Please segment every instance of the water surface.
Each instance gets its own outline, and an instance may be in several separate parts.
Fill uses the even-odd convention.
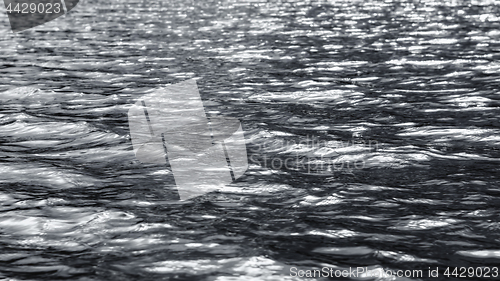
[[[396,270],[440,268],[440,277],[431,280],[454,280],[441,275],[446,267],[496,266],[500,265],[499,108],[500,10],[494,1],[263,1],[88,1],[83,1],[66,16],[36,28],[14,34],[6,29],[0,33],[0,276],[10,280],[302,280],[289,274],[292,267],[303,269],[366,267],[370,270]],[[195,77],[208,113],[241,119],[246,133],[250,167],[244,176],[227,188],[186,202],[178,200],[173,175],[163,166],[140,164],[133,155],[127,120],[127,109],[149,90]],[[428,275],[423,278],[381,278],[377,280],[428,280]],[[8,26],[5,16],[0,24]]]

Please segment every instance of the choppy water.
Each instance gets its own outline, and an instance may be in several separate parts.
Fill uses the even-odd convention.
[[[290,268],[307,269],[363,267],[388,270],[441,268],[439,278],[381,278],[377,280],[453,280],[442,275],[445,267],[491,267],[500,265],[500,174],[499,100],[500,42],[499,2],[492,1],[280,1],[87,1],[62,18],[16,35],[6,29],[0,33],[0,275],[9,280],[306,280],[290,276]],[[127,110],[140,96],[159,86],[181,81],[195,77],[209,113],[238,118],[243,123],[251,166],[243,177],[223,191],[185,202],[178,200],[173,177],[165,167],[141,164],[135,160],[128,131]],[[8,27],[6,15],[0,23]]]

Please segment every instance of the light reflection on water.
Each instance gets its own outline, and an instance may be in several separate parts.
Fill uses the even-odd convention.
[[[121,1],[104,2],[86,0],[65,17],[19,34],[1,32],[0,105],[0,243],[0,273],[2,277],[32,280],[300,280],[289,276],[291,267],[310,269],[326,266],[342,269],[359,266],[375,269],[425,269],[429,267],[494,266],[500,261],[498,164],[499,152],[498,87],[499,7],[492,1],[454,1],[447,3],[424,1],[291,1],[272,2],[244,1],[163,2]],[[245,176],[224,190],[187,202],[178,201],[172,174],[160,166],[139,164],[135,159],[130,142],[126,114],[129,107],[149,89],[195,77],[209,114],[220,114],[241,119],[246,133],[251,165]],[[268,159],[309,159],[320,155],[364,161],[363,169],[339,169],[329,173],[308,173],[307,166],[273,167]],[[328,148],[322,143],[364,143],[377,141],[376,150],[364,145]],[[292,145],[308,138],[324,141],[316,147]]]

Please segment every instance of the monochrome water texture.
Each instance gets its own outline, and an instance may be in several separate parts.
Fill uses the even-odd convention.
[[[500,265],[500,179],[499,94],[500,7],[496,1],[309,1],[305,0],[275,1],[180,1],[82,0],[69,14],[26,31],[12,33],[6,13],[0,20],[0,196],[0,274],[3,279],[24,280],[304,280],[289,271],[327,268],[342,270],[359,267],[374,271],[421,270],[426,273],[430,268],[496,266]],[[142,97],[157,88],[195,78],[208,115],[240,119],[247,141],[249,168],[239,179],[223,190],[180,202],[172,173],[163,165],[141,163],[134,157],[127,117],[128,109]],[[365,163],[361,169],[333,169],[328,173],[312,173],[307,166],[321,157],[345,163]],[[277,159],[288,160],[288,167],[265,162]],[[302,140],[314,138],[318,146],[299,145]],[[441,274],[431,280],[450,280]]]

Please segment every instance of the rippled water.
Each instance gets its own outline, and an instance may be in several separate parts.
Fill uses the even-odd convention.
[[[440,276],[430,280],[453,280],[442,275],[446,267],[496,266],[500,265],[499,180],[500,139],[499,134],[500,9],[496,1],[266,1],[83,1],[65,17],[16,35],[6,29],[0,32],[0,212],[0,276],[12,280],[306,280],[289,274],[292,267],[303,270],[358,267],[387,270],[440,268]],[[178,201],[173,175],[162,166],[140,164],[134,157],[128,129],[127,109],[149,90],[195,77],[208,113],[239,118],[245,128],[250,166],[245,175],[226,189],[188,201]],[[424,278],[380,278],[376,280],[429,280]],[[9,26],[5,15],[0,24]]]

